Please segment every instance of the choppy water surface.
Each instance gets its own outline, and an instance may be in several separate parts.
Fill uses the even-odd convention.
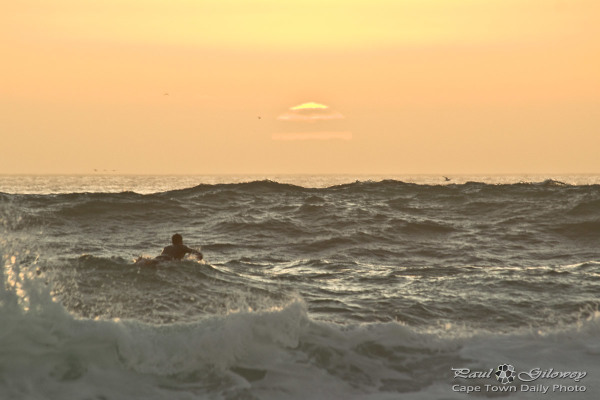
[[[469,395],[452,390],[454,384],[474,384],[453,376],[452,367],[488,369],[510,362],[518,369],[544,368],[587,370],[586,392],[500,393],[521,398],[597,398],[600,378],[599,318],[600,268],[600,187],[592,177],[578,177],[579,184],[550,180],[530,182],[507,179],[479,182],[457,177],[443,184],[433,176],[416,183],[394,179],[352,182],[340,177],[306,177],[285,181],[184,177],[104,177],[91,183],[80,177],[20,177],[3,177],[0,197],[5,283],[0,290],[0,388],[12,398],[173,398],[177,399],[214,398],[458,398],[499,395],[491,390]],[[190,260],[146,268],[133,264],[134,258],[156,256],[177,231],[189,247],[203,248],[206,264]],[[494,378],[485,383],[502,386]]]

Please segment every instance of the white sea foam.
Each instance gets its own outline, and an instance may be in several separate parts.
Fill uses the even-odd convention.
[[[594,313],[577,324],[539,332],[532,331],[509,334],[492,334],[488,332],[467,332],[450,328],[446,332],[426,333],[399,323],[354,324],[345,326],[311,319],[302,300],[297,299],[284,306],[261,311],[243,311],[205,318],[196,322],[161,325],[146,324],[133,320],[92,320],[75,318],[51,298],[48,290],[42,281],[24,279],[26,293],[17,293],[10,287],[1,294],[0,313],[3,323],[0,339],[0,393],[11,399],[50,399],[102,397],[113,399],[161,399],[223,398],[302,399],[308,398],[393,399],[400,395],[407,399],[464,398],[465,394],[452,391],[453,384],[469,384],[453,378],[451,367],[487,370],[503,363],[510,363],[520,370],[543,369],[587,371],[587,376],[579,383],[588,389],[577,398],[590,399],[598,392],[600,313]],[[29,295],[36,291],[26,308],[9,300],[11,296]],[[538,393],[519,393],[519,398],[537,398]],[[563,393],[554,392],[543,398],[565,398]],[[499,385],[494,379],[476,384]]]

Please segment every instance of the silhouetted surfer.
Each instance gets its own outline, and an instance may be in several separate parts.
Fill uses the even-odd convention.
[[[145,259],[141,257],[136,260],[136,264],[140,263],[150,265],[154,265],[160,262],[179,260],[182,260],[186,254],[195,254],[198,260],[203,260],[203,254],[195,249],[192,249],[184,245],[182,236],[177,233],[172,236],[172,244],[164,248],[161,254],[153,259]]]
[[[196,250],[192,249],[188,247],[183,244],[183,239],[181,235],[176,233],[172,237],[172,245],[165,247],[160,255],[155,259],[166,260],[181,260],[187,254],[195,254],[200,261],[203,257],[202,253]]]

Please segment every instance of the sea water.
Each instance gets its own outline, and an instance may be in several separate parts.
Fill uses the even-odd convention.
[[[452,176],[449,181],[439,176],[370,177],[342,176],[95,176],[0,176],[0,253],[2,257],[2,283],[0,287],[0,399],[454,399],[500,397],[521,398],[596,399],[600,393],[600,176],[539,177],[523,176]],[[205,261],[190,259],[153,266],[135,265],[135,258],[157,256],[175,232],[182,234],[186,245],[203,250]]]

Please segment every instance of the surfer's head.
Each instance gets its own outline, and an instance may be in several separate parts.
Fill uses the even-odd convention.
[[[183,244],[183,239],[181,235],[177,233],[172,236],[172,242],[174,245]]]

